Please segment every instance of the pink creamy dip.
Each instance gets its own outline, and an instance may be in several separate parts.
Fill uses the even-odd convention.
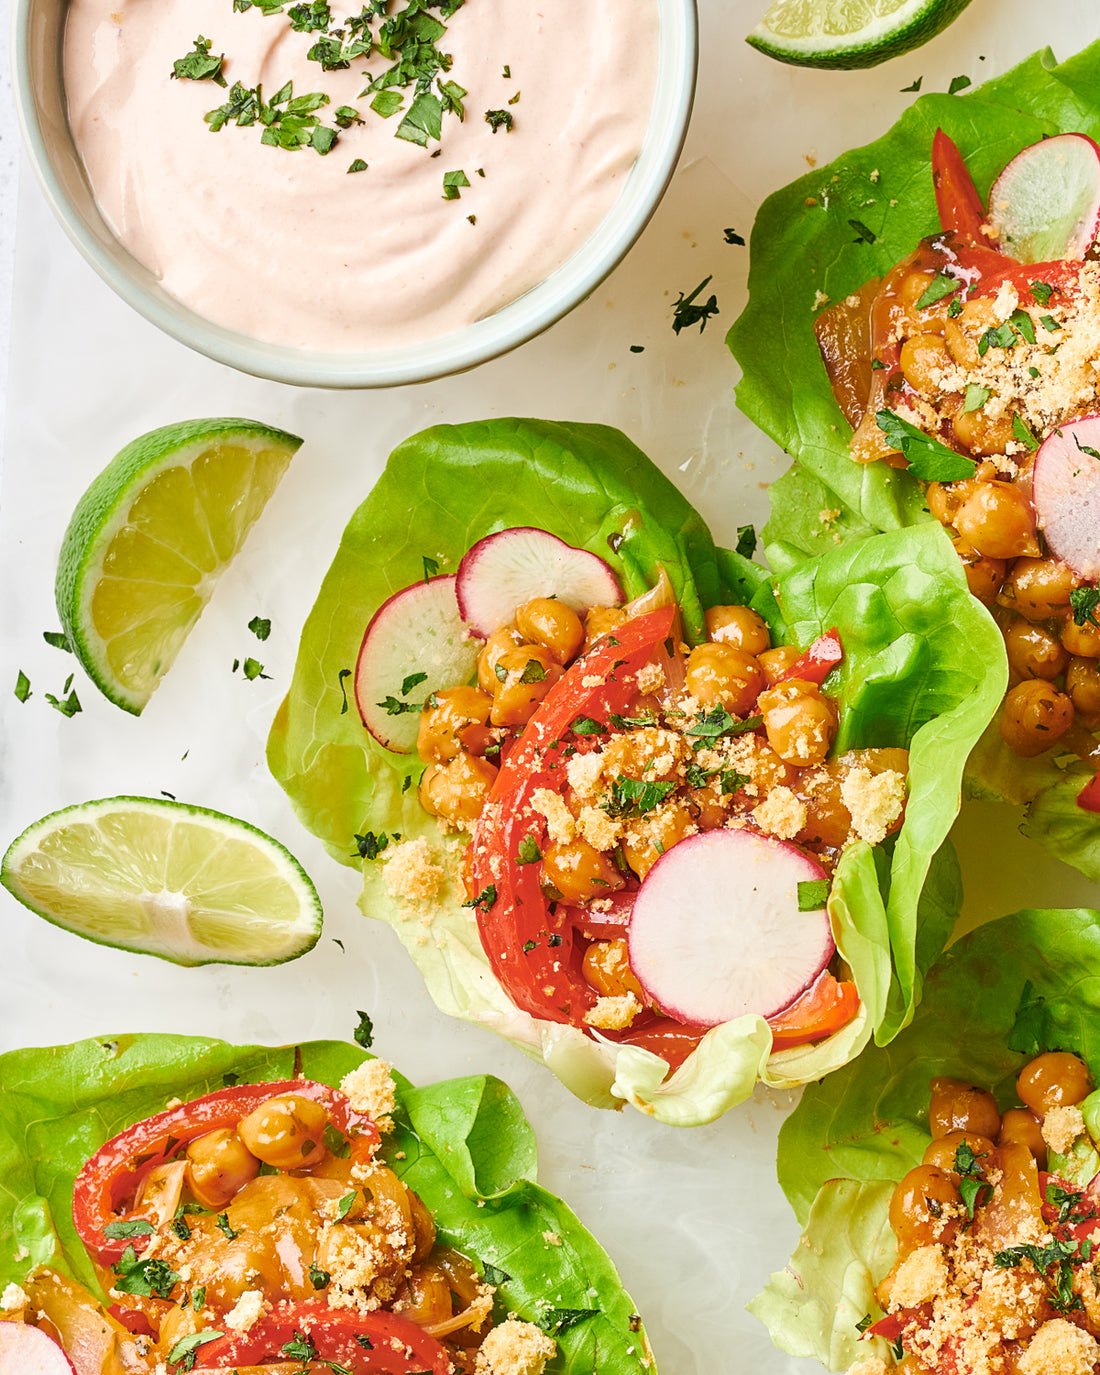
[[[259,339],[323,350],[366,350],[435,338],[489,315],[547,277],[585,241],[612,207],[638,154],[648,121],[657,72],[657,0],[468,0],[449,20],[437,47],[455,59],[447,77],[467,89],[464,121],[445,113],[441,141],[423,148],[393,136],[404,111],[383,120],[359,93],[391,63],[376,52],[344,71],[326,72],[305,57],[316,36],[292,31],[285,16],[233,11],[232,0],[71,0],[67,22],[63,69],[72,129],[102,215],[129,251],[158,276],[167,291],[211,321]],[[330,126],[337,105],[353,105],[366,123],[345,131],[328,156],[261,145],[259,125],[211,132],[202,115],[226,102],[229,92],[213,83],[172,79],[173,62],[190,51],[197,33],[210,38],[228,83],[261,84],[268,99],[290,79],[296,96],[322,90],[333,98],[318,114]],[[443,199],[443,173],[462,168],[471,182],[457,201]],[[514,130],[493,133],[483,114],[493,108],[513,114]],[[348,174],[354,159],[367,161],[369,170]]]

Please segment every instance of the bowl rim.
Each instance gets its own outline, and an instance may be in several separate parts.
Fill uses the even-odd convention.
[[[166,292],[151,273],[127,251],[99,215],[89,188],[92,215],[86,215],[73,203],[54,165],[38,99],[31,54],[32,15],[67,5],[67,0],[15,0],[12,13],[12,86],[18,121],[30,162],[51,209],[78,251],[112,290],[141,315],[176,340],[218,362],[269,380],[308,387],[362,389],[407,385],[461,373],[508,352],[547,329],[593,292],[627,254],[656,210],[672,178],[686,137],[695,93],[698,59],[697,0],[656,0],[659,21],[658,68],[653,102],[641,151],[612,207],[581,247],[544,280],[491,315],[458,330],[416,344],[366,351],[329,351],[308,349],[256,339],[208,320]],[[62,112],[69,145],[87,182],[63,108]]]

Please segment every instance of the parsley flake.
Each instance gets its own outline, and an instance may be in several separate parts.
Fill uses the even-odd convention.
[[[26,702],[31,694],[30,685],[30,681],[25,672],[20,669],[17,674],[16,685],[15,683],[14,694],[19,702]]]
[[[514,125],[514,118],[510,112],[501,109],[485,111],[484,118],[489,125],[493,134],[503,128],[506,133],[512,132]]]
[[[211,80],[221,87],[225,87],[227,83],[222,73],[224,53],[216,57],[211,53],[212,41],[200,35],[194,41],[193,50],[181,58],[174,61],[171,75],[172,79],[201,80]]]
[[[697,299],[713,278],[709,274],[686,298],[681,292],[673,307],[673,330],[677,335],[684,329],[698,324],[702,333],[709,318],[719,313],[719,308],[715,294],[712,293],[706,301],[696,303]]]
[[[726,227],[723,231],[725,243],[732,245],[745,246],[746,240],[731,227]]]
[[[797,885],[798,912],[812,912],[826,907],[831,885],[829,878],[823,878],[818,880],[799,881]]]
[[[876,413],[876,421],[891,446],[901,452],[908,462],[910,472],[920,480],[946,482],[955,481],[972,476],[976,466],[974,461],[961,455],[926,434],[887,408]]]
[[[373,1025],[372,1020],[367,1013],[361,1010],[356,1010],[359,1021],[353,1032],[353,1038],[360,1047],[367,1049],[371,1047],[373,1040]]]

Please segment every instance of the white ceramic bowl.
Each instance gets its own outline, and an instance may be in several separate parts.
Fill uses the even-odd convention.
[[[671,179],[687,129],[694,94],[697,58],[696,0],[657,0],[660,26],[658,70],[654,101],[641,153],[612,209],[583,246],[540,284],[484,320],[424,343],[365,352],[323,352],[261,341],[209,321],[164,291],[157,278],[118,242],[100,214],[68,126],[62,75],[62,47],[66,0],[15,0],[13,46],[15,99],[25,143],[37,176],[56,215],[83,256],[124,300],[168,334],[212,358],[249,373],[287,383],[319,387],[356,388],[400,385],[458,373],[502,354],[538,334],[582,301],[613,269],[640,235]]]

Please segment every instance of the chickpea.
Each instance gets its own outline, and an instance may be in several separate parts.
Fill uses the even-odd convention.
[[[188,1145],[186,1153],[187,1165],[186,1176],[188,1185],[195,1198],[207,1209],[221,1209],[259,1172],[260,1160],[248,1150],[234,1129],[226,1127],[217,1129],[192,1140]]]
[[[1039,1120],[1033,1112],[1025,1108],[1007,1110],[1002,1117],[1001,1129],[995,1141],[998,1146],[1017,1144],[1026,1146],[1035,1159],[1040,1169],[1045,1169],[1047,1157],[1047,1149]]]
[[[1096,660],[1100,656],[1100,628],[1087,620],[1083,625],[1078,626],[1072,617],[1068,617],[1062,629],[1061,642],[1070,655]]]
[[[1021,678],[1052,681],[1064,671],[1069,658],[1058,637],[1042,626],[1017,617],[1007,628],[1004,635],[1009,665]]]
[[[935,519],[945,527],[953,524],[955,515],[962,502],[972,489],[974,485],[971,479],[947,484],[932,481],[926,488],[926,501],[930,512]]]
[[[534,598],[516,611],[515,626],[524,639],[541,646],[549,652],[558,664],[563,665],[574,659],[584,642],[585,630],[580,618],[575,611],[559,600],[550,598]]]
[[[1011,688],[1007,693],[999,724],[1000,734],[1013,751],[1023,757],[1035,757],[1053,746],[1072,724],[1074,717],[1074,708],[1070,698],[1042,679],[1029,679]]]
[[[903,1257],[921,1246],[948,1241],[958,1228],[958,1220],[943,1215],[946,1210],[959,1204],[960,1196],[955,1186],[942,1170],[923,1164],[909,1171],[894,1189],[889,1208],[889,1219],[898,1241],[899,1255]]]
[[[913,270],[906,273],[897,288],[896,296],[899,302],[907,308],[915,307],[917,302],[923,295],[934,279],[934,273],[925,271]]]
[[[629,966],[626,939],[617,939],[604,941],[595,941],[586,950],[582,964],[583,973],[589,984],[602,995],[616,997],[632,993],[639,1002],[644,1002],[644,993]]]
[[[488,696],[493,697],[501,684],[496,672],[496,666],[501,654],[522,644],[524,640],[513,627],[507,626],[492,632],[478,656],[478,687]]]
[[[684,805],[670,803],[638,820],[627,823],[622,843],[623,853],[629,866],[639,878],[644,878],[663,853],[687,835],[695,832],[697,828],[689,809]]]
[[[1012,417],[1006,414],[991,418],[982,407],[968,412],[960,408],[953,417],[952,424],[956,438],[973,454],[988,455],[1004,453],[1007,445],[1014,440]]]
[[[945,324],[945,338],[948,350],[954,361],[969,369],[977,367],[981,357],[978,347],[979,339],[986,329],[995,324],[992,303],[987,299],[966,300],[959,315],[954,319],[948,318]]]
[[[826,758],[837,730],[838,716],[836,705],[816,684],[792,678],[767,689],[759,695],[757,707],[762,717],[769,744],[778,756],[787,763],[802,766],[821,764]]]
[[[595,607],[588,612],[585,621],[585,648],[589,649],[599,640],[623,624],[627,619],[627,612],[621,608]]]
[[[744,606],[729,605],[709,607],[705,613],[705,623],[709,641],[727,644],[756,657],[771,646],[770,629],[761,616],[750,608]]]
[[[238,1124],[237,1133],[246,1148],[261,1161],[280,1169],[289,1170],[312,1166],[324,1156],[324,1132],[329,1119],[324,1105],[294,1094],[273,1096],[255,1109]]]
[[[1100,664],[1095,659],[1075,657],[1070,660],[1066,672],[1065,687],[1076,711],[1087,717],[1100,717]]]
[[[992,1139],[987,1136],[969,1131],[957,1130],[935,1138],[925,1150],[921,1163],[937,1168],[957,1186],[961,1176],[956,1167],[956,1157],[959,1147],[965,1144],[971,1149],[976,1157],[989,1157],[994,1148]]]
[[[1006,560],[990,558],[979,554],[959,536],[952,542],[963,564],[969,592],[986,606],[994,603],[1004,581],[1007,565]]]
[[[771,687],[800,659],[800,652],[796,646],[784,645],[765,650],[758,655],[758,663],[764,675],[765,683]]]
[[[459,686],[430,694],[421,713],[417,742],[417,752],[422,759],[444,761],[455,757],[463,749],[466,730],[472,725],[484,726],[488,720],[493,699],[475,687]]]
[[[550,689],[561,676],[562,670],[549,651],[540,646],[523,644],[503,651],[498,657],[494,669],[497,681],[490,713],[491,724],[496,727],[520,725],[526,724]]]
[[[1047,558],[1024,557],[1016,560],[1010,571],[998,599],[999,604],[1015,611],[1029,620],[1043,620],[1063,616],[1069,609],[1069,595],[1078,582],[1072,571],[1057,559]]]
[[[845,771],[838,766],[826,764],[824,776],[813,782],[806,798],[806,823],[796,838],[805,843],[839,849],[844,845],[850,833],[852,818],[841,797],[841,782]]]
[[[457,826],[470,829],[480,816],[498,772],[496,766],[486,760],[463,752],[446,762],[429,764],[421,778],[418,790],[418,797],[421,804],[430,814],[441,817]]]
[[[939,376],[951,362],[944,339],[935,333],[916,333],[907,338],[900,350],[900,366],[905,379],[913,389],[924,396],[934,396],[941,390]]]
[[[584,839],[577,838],[568,842],[552,844],[544,851],[542,872],[544,880],[555,888],[567,903],[579,903],[591,898],[605,897],[623,886],[623,877],[606,855],[596,849]]]
[[[1066,1052],[1048,1052],[1037,1057],[1024,1067],[1017,1079],[1017,1092],[1023,1103],[1041,1118],[1053,1108],[1078,1104],[1091,1093],[1092,1083],[1088,1067],[1077,1055]]]
[[[741,649],[722,643],[705,643],[693,649],[687,658],[686,685],[689,692],[703,707],[721,705],[735,716],[746,716],[752,711],[759,693],[764,686],[764,676],[754,656]]]
[[[993,1095],[989,1092],[967,1083],[938,1075],[931,1080],[931,1099],[929,1113],[929,1130],[934,1138],[944,1137],[952,1133],[971,1133],[990,1139],[996,1135],[1000,1126],[1000,1113]]]
[[[960,536],[978,553],[991,558],[1006,559],[1037,552],[1033,515],[1029,503],[1021,491],[1010,483],[995,481],[979,484],[963,503],[956,514],[955,525]]]

